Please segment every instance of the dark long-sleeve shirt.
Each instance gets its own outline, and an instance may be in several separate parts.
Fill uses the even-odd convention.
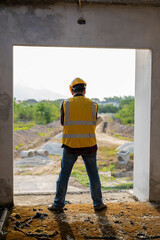
[[[91,147],[77,148],[72,148],[64,144],[63,143],[62,148],[67,148],[67,149],[70,153],[82,155],[83,154],[89,154],[97,151],[98,147],[97,148],[97,144]],[[62,102],[61,109],[61,124],[63,127],[64,123],[64,113],[63,104]],[[79,96],[83,96],[83,94],[78,94],[74,95],[74,97]]]

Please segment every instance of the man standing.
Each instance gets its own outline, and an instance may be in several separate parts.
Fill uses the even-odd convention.
[[[93,202],[93,206],[95,211],[100,211],[107,206],[103,204],[102,200],[101,185],[98,173],[96,156],[97,148],[95,132],[97,116],[97,104],[89,99],[85,97],[86,89],[86,84],[81,78],[77,78],[72,81],[70,86],[70,90],[73,97],[66,100],[62,103],[61,110],[61,123],[63,126],[63,135],[62,139],[63,155],[61,163],[61,171],[58,178],[57,183],[56,195],[53,204],[47,208],[52,211],[62,211],[65,204],[65,198],[67,190],[68,182],[73,166],[79,156],[81,155],[85,165],[89,179],[90,185],[91,195]]]

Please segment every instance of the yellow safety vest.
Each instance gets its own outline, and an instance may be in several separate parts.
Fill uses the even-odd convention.
[[[89,99],[83,96],[77,96],[69,99],[65,100],[63,104],[64,114],[64,119],[63,134],[62,143],[72,148],[76,148],[91,147],[95,145],[96,145],[96,138],[95,134],[96,122],[97,108],[97,104]]]

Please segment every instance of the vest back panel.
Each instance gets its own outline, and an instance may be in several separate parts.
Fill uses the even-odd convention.
[[[89,147],[96,145],[95,129],[96,127],[95,123],[96,119],[97,111],[97,104],[89,99],[84,97],[85,96],[79,96],[71,98],[68,100],[64,101],[63,107],[64,109],[64,119],[63,136],[62,140],[63,144],[64,144],[72,148],[76,148]]]

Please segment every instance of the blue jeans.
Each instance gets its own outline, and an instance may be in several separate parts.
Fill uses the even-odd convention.
[[[79,154],[73,154],[69,153],[65,147],[63,150],[63,154],[61,164],[61,171],[59,175],[59,177],[57,181],[56,195],[54,201],[54,205],[58,207],[64,207],[65,203],[65,198],[67,190],[69,178],[74,164],[78,158]],[[81,155],[85,164],[85,165],[89,179],[90,185],[91,195],[93,202],[93,206],[99,206],[102,202],[101,184],[100,181],[98,173],[96,155],[96,151],[95,153],[87,154],[83,154]]]

